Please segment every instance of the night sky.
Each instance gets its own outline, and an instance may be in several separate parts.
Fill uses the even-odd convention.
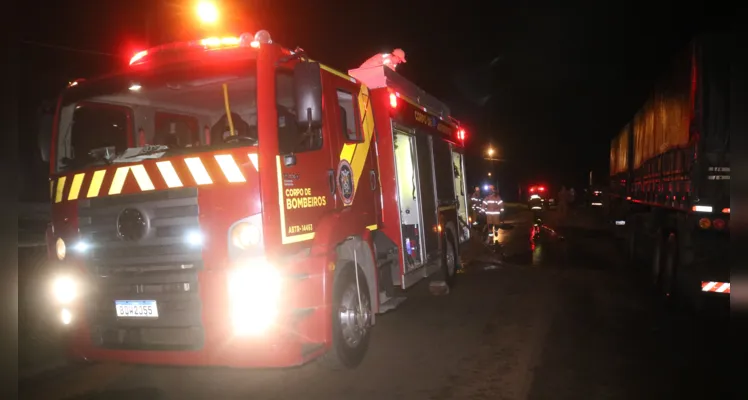
[[[591,169],[602,184],[607,176],[609,141],[637,110],[666,61],[697,32],[724,25],[716,10],[695,2],[659,6],[654,2],[609,1],[565,2],[452,2],[390,1],[253,1],[217,1],[230,17],[224,16],[221,33],[235,34],[267,29],[276,42],[292,48],[300,46],[316,59],[343,71],[356,67],[373,54],[402,47],[408,61],[397,71],[450,105],[454,116],[468,128],[468,149],[477,161],[491,143],[505,161],[495,166],[503,196],[511,198],[518,186],[537,181],[583,187]],[[36,151],[37,112],[43,101],[53,100],[67,81],[125,67],[133,52],[163,41],[214,36],[196,25],[192,12],[194,2],[182,0],[76,1],[45,1],[45,7],[26,11],[20,45],[21,83],[19,144],[22,157],[21,200],[45,201],[47,193],[46,170]],[[475,161],[467,167],[474,184],[487,175],[487,165]]]

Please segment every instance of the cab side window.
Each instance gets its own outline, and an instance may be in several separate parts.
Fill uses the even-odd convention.
[[[357,108],[354,104],[354,98],[351,93],[341,90],[337,90],[338,111],[340,122],[340,126],[346,141],[360,142],[361,138],[358,121],[358,112]]]
[[[294,80],[292,71],[281,70],[276,71],[276,102],[278,134],[279,150],[281,154],[297,153],[318,150],[322,148],[322,135],[318,134],[307,135],[305,131],[296,124],[294,86]]]

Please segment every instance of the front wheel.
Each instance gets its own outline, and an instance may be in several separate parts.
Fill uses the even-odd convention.
[[[328,353],[323,356],[322,361],[326,367],[336,370],[357,367],[362,361],[367,351],[371,334],[372,307],[366,279],[362,270],[349,261],[335,279],[333,291],[332,322],[332,347]],[[356,283],[356,269],[358,269],[358,287]]]
[[[447,233],[445,240],[445,251],[443,263],[443,272],[445,277],[445,281],[449,287],[454,285],[456,275],[458,267],[458,254],[456,250],[455,241],[451,233]]]

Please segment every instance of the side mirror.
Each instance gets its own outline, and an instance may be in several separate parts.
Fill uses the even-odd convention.
[[[294,67],[294,89],[296,108],[296,118],[298,126],[304,128],[308,132],[322,127],[322,94],[321,71],[320,64],[315,62],[299,62]]]
[[[297,160],[295,154],[291,153],[283,156],[284,166],[288,167],[296,165]]]

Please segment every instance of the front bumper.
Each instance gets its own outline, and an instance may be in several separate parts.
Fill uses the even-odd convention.
[[[262,334],[248,335],[237,335],[231,322],[225,283],[226,274],[213,270],[202,271],[199,276],[202,326],[201,332],[193,333],[200,335],[199,346],[171,347],[167,349],[156,344],[167,342],[173,344],[191,335],[179,327],[137,328],[128,330],[126,326],[119,325],[117,331],[120,336],[125,329],[129,338],[116,342],[121,345],[115,347],[104,345],[97,338],[96,327],[87,323],[85,312],[78,311],[82,316],[71,324],[72,333],[70,337],[69,356],[74,359],[160,365],[197,366],[218,366],[248,368],[269,368],[297,366],[312,360],[326,351],[329,343],[330,310],[327,305],[325,289],[331,287],[330,274],[326,274],[327,256],[306,257],[284,268],[284,282],[282,302],[276,323]],[[303,271],[319,271],[315,273],[297,273]]]

